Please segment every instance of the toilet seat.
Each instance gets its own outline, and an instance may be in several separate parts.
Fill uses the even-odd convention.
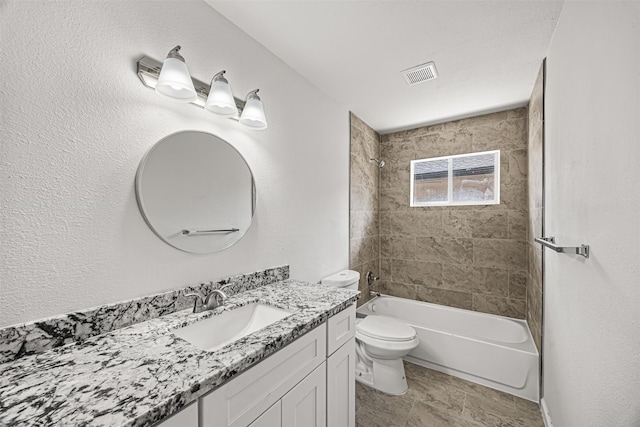
[[[410,326],[391,317],[382,315],[371,315],[357,322],[356,330],[359,335],[376,340],[398,342],[405,342],[414,340],[416,337],[416,331]]]

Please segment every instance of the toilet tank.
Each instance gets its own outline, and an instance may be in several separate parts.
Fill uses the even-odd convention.
[[[321,280],[321,284],[329,286],[338,287],[347,289],[358,290],[358,284],[360,277],[360,273],[356,271],[350,270],[343,270],[343,271],[336,273]]]

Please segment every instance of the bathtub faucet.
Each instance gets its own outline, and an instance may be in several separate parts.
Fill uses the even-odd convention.
[[[369,291],[369,295],[371,296],[380,297],[381,295],[381,293],[376,291]]]
[[[367,286],[371,286],[375,281],[379,280],[379,277],[375,277],[372,271],[369,271],[366,275]]]

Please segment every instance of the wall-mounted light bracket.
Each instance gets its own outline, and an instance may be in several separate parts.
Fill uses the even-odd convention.
[[[137,75],[146,87],[154,90],[159,77],[162,66],[162,62],[156,60],[145,56],[140,59],[137,63]],[[192,78],[193,83],[197,94],[197,99],[190,103],[203,109],[204,109],[210,89],[210,85],[197,79]],[[238,122],[245,105],[245,101],[234,96],[234,100],[238,110],[238,115],[230,117],[229,118]]]

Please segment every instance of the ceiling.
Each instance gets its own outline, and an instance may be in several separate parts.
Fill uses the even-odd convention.
[[[387,133],[524,105],[528,101],[541,63],[546,54],[563,2],[547,0],[469,1],[303,1],[228,1],[204,0],[329,96],[354,113],[380,133]],[[409,87],[400,71],[434,60],[439,78]]]

